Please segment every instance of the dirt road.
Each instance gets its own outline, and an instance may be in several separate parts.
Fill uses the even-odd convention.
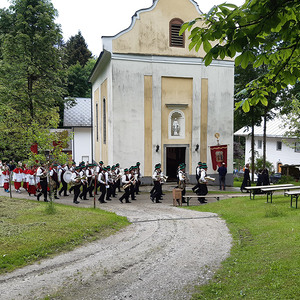
[[[228,229],[224,221],[214,214],[197,212],[171,206],[171,200],[167,199],[161,204],[154,204],[145,196],[141,196],[130,204],[122,204],[115,199],[102,207],[108,210],[127,217],[133,224],[114,235],[79,248],[71,252],[60,255],[52,259],[48,259],[5,275],[0,276],[0,295],[1,300],[12,299],[42,299],[49,295],[51,299],[132,299],[136,300],[163,299],[190,299],[195,284],[202,284],[211,278],[214,271],[229,254],[232,240]]]

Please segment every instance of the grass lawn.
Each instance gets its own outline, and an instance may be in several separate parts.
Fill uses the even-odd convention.
[[[113,213],[103,211],[99,209],[87,208],[81,208],[56,204],[54,206],[56,213],[52,214],[47,213],[48,203],[42,202],[4,197],[0,197],[0,274],[15,269],[60,252],[72,250],[77,246],[86,242],[105,237],[130,224],[125,217],[120,217]]]
[[[247,197],[227,199],[206,205],[189,208],[191,209],[218,213],[226,221],[234,240],[231,255],[227,260],[223,262],[222,267],[216,274],[213,280],[208,285],[197,287],[197,292],[192,299],[291,299],[300,299],[300,257],[299,253],[300,245],[300,209],[290,208],[290,198],[282,196],[273,196],[273,204],[266,203],[266,196],[256,196],[255,200],[251,200]]]

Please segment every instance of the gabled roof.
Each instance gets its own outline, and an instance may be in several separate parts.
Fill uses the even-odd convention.
[[[269,137],[273,137],[282,138],[286,137],[285,134],[287,130],[284,126],[284,121],[281,117],[277,117],[272,120],[267,121],[266,128],[266,136]],[[235,136],[247,136],[251,134],[251,127],[243,127],[234,133]],[[255,126],[254,129],[254,135],[257,136],[263,136],[263,123],[262,121],[260,126]]]
[[[76,104],[75,106],[71,107],[65,107],[64,112],[64,127],[91,127],[92,125],[91,110],[91,99],[89,98],[75,98]]]

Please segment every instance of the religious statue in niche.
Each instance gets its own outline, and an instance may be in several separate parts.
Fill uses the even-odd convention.
[[[182,112],[178,111],[174,111],[170,113],[169,118],[169,127],[170,137],[177,138],[183,138],[184,136],[185,127],[184,124],[184,116]]]
[[[172,128],[173,136],[179,136],[180,130],[180,126],[178,121],[176,117],[173,121]]]

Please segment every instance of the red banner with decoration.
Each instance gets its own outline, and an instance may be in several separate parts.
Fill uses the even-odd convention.
[[[216,171],[219,166],[224,162],[227,167],[227,145],[219,145],[217,146],[210,146],[211,151],[211,155],[213,170],[215,170]]]

